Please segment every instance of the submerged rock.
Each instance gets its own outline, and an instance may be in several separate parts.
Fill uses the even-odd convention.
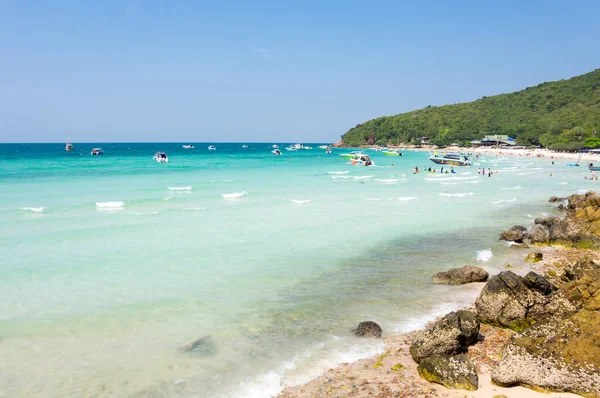
[[[454,285],[476,282],[485,282],[488,278],[489,275],[486,271],[479,267],[469,266],[465,266],[461,268],[457,268],[435,274],[432,278],[434,283],[440,283]]]
[[[458,311],[449,313],[431,327],[419,333],[410,347],[410,353],[415,362],[419,363],[424,359],[435,355],[442,356],[447,356],[465,353],[470,345],[474,344],[478,341],[480,323],[476,316],[473,312],[467,311]]]
[[[492,371],[492,380],[502,386],[521,385],[537,387],[553,391],[571,392],[589,397],[600,397],[600,311],[584,309],[563,319],[554,319],[548,322],[537,324],[520,334],[515,335],[504,349],[501,360]]]
[[[185,353],[192,353],[205,356],[214,355],[216,352],[216,346],[213,339],[210,335],[207,335],[187,345],[180,348],[179,351]]]
[[[364,337],[370,337],[379,338],[382,334],[382,330],[380,326],[376,323],[372,321],[365,321],[360,323],[356,328],[351,331],[357,336]]]
[[[534,253],[530,253],[526,256],[525,261],[529,263],[533,263],[541,261],[543,258],[543,254],[540,252],[536,252]]]
[[[434,356],[424,359],[417,368],[420,376],[426,380],[443,385],[448,388],[470,390],[470,391],[477,390],[478,386],[478,376],[474,365],[465,354],[461,354],[449,357]]]

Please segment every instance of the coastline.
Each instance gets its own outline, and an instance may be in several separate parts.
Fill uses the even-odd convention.
[[[479,388],[474,391],[451,389],[439,384],[430,383],[419,375],[416,363],[409,352],[409,348],[419,333],[429,328],[442,317],[441,316],[421,329],[405,333],[383,333],[385,346],[383,354],[362,359],[349,363],[343,363],[329,370],[307,383],[285,387],[277,397],[281,398],[326,396],[337,397],[351,396],[356,397],[376,396],[381,397],[445,397],[456,398],[469,397],[480,398],[496,396],[500,397],[523,398],[532,396],[561,397],[577,397],[581,395],[564,392],[551,392],[541,389],[537,390],[519,386],[502,387],[493,383],[491,374],[492,368],[500,362],[502,351],[517,332],[510,329],[481,323],[480,334],[484,337],[468,350],[467,355],[475,366],[479,377]],[[528,263],[524,266],[505,266],[518,275],[523,276],[531,271],[550,278],[556,278],[556,271],[563,271],[566,264],[573,264],[578,259],[585,257],[600,261],[600,253],[587,249],[578,249],[549,244],[540,246],[535,244],[535,251],[543,253],[543,260],[535,263]],[[478,282],[469,284],[477,289],[479,295],[487,282]],[[527,249],[517,248],[524,255],[531,252],[533,248]],[[474,304],[464,310],[475,311]],[[551,279],[553,284],[558,279]]]

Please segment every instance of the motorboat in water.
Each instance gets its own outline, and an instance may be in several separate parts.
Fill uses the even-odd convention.
[[[274,155],[282,155],[281,151],[278,149],[274,149],[270,152]]]
[[[328,145],[321,145],[317,147],[320,149],[327,149],[328,147]]]
[[[437,164],[445,164],[457,166],[470,166],[471,162],[467,156],[461,153],[450,153],[444,154],[434,153],[430,156],[429,160]]]
[[[192,145],[182,145],[182,148],[187,149],[193,149],[196,148]]]
[[[339,155],[341,156],[339,157],[346,158],[356,158],[354,157],[359,156],[366,155],[361,151],[352,151],[352,152]]]
[[[298,149],[293,146],[289,146],[285,148],[287,152],[288,151],[291,151],[296,152],[297,150]]]
[[[277,144],[273,144],[272,147],[274,149],[279,149],[279,146]]]
[[[402,153],[400,151],[394,150],[386,150],[382,151],[382,153],[387,156],[402,156]]]
[[[245,144],[241,146],[243,147],[241,148],[247,149],[248,147],[249,146]]]
[[[303,146],[303,149],[306,150],[312,150],[312,147],[310,146]]]
[[[166,153],[164,152],[157,152],[153,157],[154,160],[159,163],[166,163],[168,162],[168,158]]]
[[[373,166],[374,164],[369,156],[367,155],[362,154],[351,159],[351,163],[354,165],[365,166]]]
[[[211,145],[212,146],[208,146],[208,150],[212,151],[216,150],[216,147]]]
[[[332,152],[333,151],[329,148],[328,147],[325,151],[326,154],[331,154]]]
[[[65,150],[66,151],[74,151],[74,147],[73,147],[72,143],[68,142],[70,143],[66,143]]]
[[[94,156],[103,155],[103,150],[100,148],[93,148],[90,154]]]

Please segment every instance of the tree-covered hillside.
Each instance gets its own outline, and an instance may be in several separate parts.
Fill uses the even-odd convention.
[[[585,147],[595,148],[600,147],[600,68],[592,72],[566,80],[545,83],[516,92],[481,98],[473,102],[436,107],[430,106],[426,108],[393,116],[377,118],[358,125],[342,136],[344,144],[349,146],[379,144],[406,144],[417,143],[420,137],[428,137],[430,142],[441,146],[456,143],[467,145],[471,140],[480,139],[485,135],[504,134],[516,138],[519,145],[541,145],[555,149],[573,150]]]

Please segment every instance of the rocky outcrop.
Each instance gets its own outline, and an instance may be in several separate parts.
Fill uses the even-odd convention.
[[[534,225],[531,230],[529,235],[531,243],[534,244],[547,244],[549,241],[549,235],[548,231],[539,225]]]
[[[461,268],[457,268],[435,274],[432,278],[434,283],[439,283],[452,285],[456,285],[477,282],[484,282],[488,279],[489,275],[486,271],[479,267],[469,266],[465,266]]]
[[[513,337],[510,344],[504,348],[501,360],[492,371],[492,380],[502,386],[520,385],[533,386],[552,391],[571,392],[589,397],[600,397],[600,312],[585,309],[565,318],[536,325]]]
[[[534,323],[545,319],[555,314],[565,315],[575,312],[577,308],[566,298],[559,294],[553,294],[554,288],[545,278],[535,273],[531,272],[524,278],[508,270],[492,277],[484,287],[475,303],[479,320],[489,324],[510,328],[514,330],[522,330]]]
[[[475,344],[478,340],[480,324],[475,314],[469,311],[458,311],[449,313],[436,323],[430,328],[419,333],[410,347],[410,353],[415,362],[419,363],[426,358],[433,356],[452,356],[458,354],[465,353],[470,345]]]
[[[554,217],[538,218],[534,221],[537,227],[541,228],[548,237],[544,242],[543,235],[538,228],[536,237],[533,230],[531,232],[532,243],[549,243],[586,248],[600,248],[600,195],[591,191],[585,194],[577,194],[564,198],[562,207],[567,213],[564,218]]]
[[[380,326],[376,323],[372,321],[365,321],[359,323],[358,327],[351,331],[357,336],[363,337],[367,337],[380,338],[382,334],[382,330]]]
[[[533,263],[541,261],[543,258],[543,254],[540,252],[537,252],[533,253],[529,253],[525,258],[525,262],[529,263]]]
[[[502,232],[499,239],[505,241],[511,241],[519,243],[522,243],[525,238],[528,238],[529,234],[527,232],[527,228],[519,225],[514,225],[510,230],[506,230]]]
[[[434,356],[424,359],[417,368],[420,376],[426,380],[443,385],[448,388],[471,390],[476,390],[478,387],[478,376],[474,365],[464,353],[450,357]]]

